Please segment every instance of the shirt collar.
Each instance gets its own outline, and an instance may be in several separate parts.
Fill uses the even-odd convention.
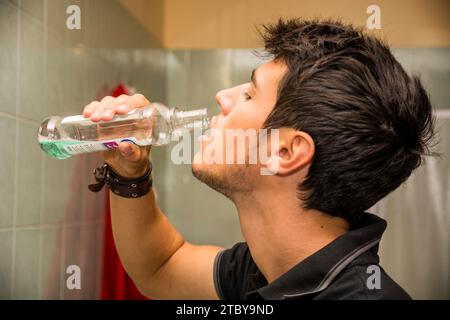
[[[327,288],[341,271],[360,255],[370,250],[373,252],[374,259],[373,263],[378,263],[378,244],[387,225],[385,220],[369,213],[364,213],[352,224],[351,229],[317,252],[303,260],[270,284],[267,283],[262,275],[259,271],[250,279],[258,289],[252,291],[247,294],[247,298],[261,298],[273,300],[297,298],[311,294],[317,293]]]

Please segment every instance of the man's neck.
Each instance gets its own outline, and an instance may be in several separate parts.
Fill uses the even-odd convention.
[[[241,227],[254,261],[269,283],[273,281],[304,259],[318,251],[344,233],[349,230],[349,225],[344,219],[330,216],[316,210],[302,210],[295,192],[290,197],[285,193],[274,194],[267,195],[261,194],[248,194],[240,199],[234,199],[239,215]]]

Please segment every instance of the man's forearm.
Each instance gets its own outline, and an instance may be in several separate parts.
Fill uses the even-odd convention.
[[[180,233],[173,227],[157,205],[153,190],[143,197],[132,199],[120,197],[110,191],[110,197],[112,228],[115,242],[117,250],[126,271],[133,279],[138,287],[146,287],[151,284],[152,277],[159,268],[184,244],[184,240]]]

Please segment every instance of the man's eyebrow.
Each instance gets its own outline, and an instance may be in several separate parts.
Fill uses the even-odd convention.
[[[253,69],[251,75],[251,81],[255,88],[258,89],[256,79],[256,69]]]

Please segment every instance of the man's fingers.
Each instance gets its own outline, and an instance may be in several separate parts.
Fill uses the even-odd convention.
[[[92,113],[95,109],[100,103],[101,102],[95,101],[91,102],[91,103],[84,107],[83,112],[83,116],[86,118],[90,117]]]
[[[100,116],[101,120],[106,121],[108,121],[112,119],[116,113],[116,104],[117,104],[116,100],[113,100],[102,108],[100,112],[101,113]]]
[[[105,121],[109,121],[117,114],[125,114],[134,109],[146,106],[151,103],[141,94],[134,94],[133,96],[123,95],[116,98],[109,96],[104,97],[100,102],[95,101],[86,106],[83,111],[83,115],[86,117],[90,117],[92,121],[96,122],[101,120]]]
[[[98,121],[102,120],[102,113],[104,108],[112,101],[114,101],[115,98],[110,96],[105,96],[100,102],[100,103],[95,105],[90,115],[90,119],[95,122]]]
[[[130,103],[131,106],[138,107],[143,107],[148,105],[149,104],[150,104],[149,100],[145,98],[145,96],[141,94],[133,94],[135,95],[131,96]]]
[[[116,114],[124,114],[128,112],[131,108],[130,104],[131,98],[130,96],[126,95],[121,95],[104,106],[101,112],[101,120],[108,121],[112,119]]]

